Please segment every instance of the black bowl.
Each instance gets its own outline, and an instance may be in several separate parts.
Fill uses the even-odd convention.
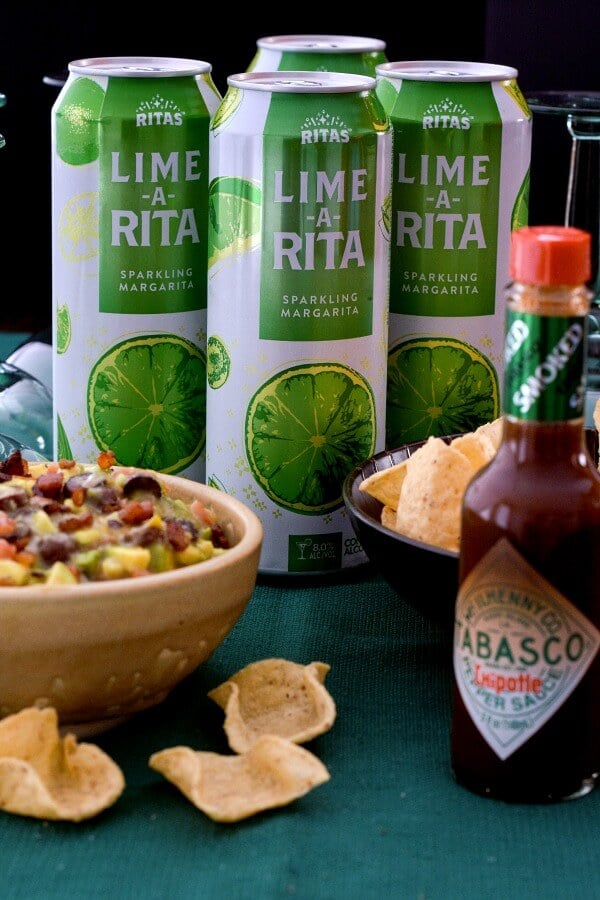
[[[426,442],[419,441],[391,450],[381,451],[360,464],[349,473],[343,484],[343,498],[355,532],[366,554],[375,567],[400,597],[427,618],[452,629],[458,581],[459,554],[408,538],[380,524],[382,504],[372,496],[359,490],[360,483],[375,472],[388,468],[405,460]],[[598,461],[598,433],[595,428],[587,427],[585,431],[588,451],[593,460]],[[449,443],[457,434],[443,437]]]
[[[381,451],[360,464],[349,473],[343,484],[343,498],[355,532],[366,554],[375,567],[400,597],[429,619],[448,626],[452,626],[458,581],[458,553],[417,541],[391,530],[381,524],[382,503],[367,493],[359,490],[360,483],[377,471],[392,467],[408,458],[426,442],[419,441],[391,450]],[[449,436],[443,439],[449,442],[453,437]]]

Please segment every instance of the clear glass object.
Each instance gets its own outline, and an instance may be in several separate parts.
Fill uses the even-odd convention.
[[[52,399],[50,392],[37,378],[17,367],[3,361],[0,365],[0,437],[9,448],[11,441],[40,455],[42,459],[52,459],[53,450]],[[8,455],[0,449],[0,456]]]
[[[0,93],[0,107],[3,107],[6,103],[6,97],[4,94]],[[5,139],[1,133],[0,135],[0,148],[2,148],[5,144]]]
[[[592,307],[589,318],[587,360],[587,389],[592,402],[587,404],[586,420],[591,424],[590,413],[600,392],[600,91],[541,91],[526,93],[526,99],[533,113],[562,117],[571,139],[571,147],[568,180],[566,187],[566,195],[564,224],[581,228],[590,232],[592,237],[592,271],[588,286],[593,293]]]
[[[14,452],[18,450],[21,454],[23,458],[31,462],[47,462],[48,458],[39,453],[35,450],[23,444],[17,440],[4,434],[0,433],[0,461],[6,459]]]

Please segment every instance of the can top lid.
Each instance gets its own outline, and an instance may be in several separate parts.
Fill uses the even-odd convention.
[[[523,227],[512,232],[509,270],[511,279],[528,284],[557,285],[561,284],[572,285],[585,283],[591,276],[591,236],[589,232],[569,226],[547,226],[540,225]]]
[[[258,72],[252,71],[231,75],[227,79],[227,84],[238,88],[285,93],[354,93],[372,90],[376,87],[376,79],[372,77],[352,74],[332,72],[298,71],[288,71]]]
[[[334,53],[383,51],[386,47],[385,41],[374,38],[361,36],[313,34],[294,34],[290,35],[276,35],[259,38],[256,43],[260,49],[272,49],[284,51],[301,51],[311,53]]]
[[[380,64],[376,66],[376,74],[383,77],[422,81],[455,82],[487,82],[514,79],[518,76],[518,70],[512,67],[493,64],[469,61],[439,60],[415,60],[411,61],[397,61]]]
[[[116,56],[79,59],[68,63],[68,70],[76,74],[95,75],[106,75],[120,77],[169,77],[204,74],[212,71],[212,65],[206,61],[191,59],[148,56]]]

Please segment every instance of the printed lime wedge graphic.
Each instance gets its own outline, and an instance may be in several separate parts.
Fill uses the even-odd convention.
[[[388,116],[391,114],[398,98],[399,92],[392,82],[384,76],[378,80],[376,91],[377,96],[382,104]]]
[[[231,361],[230,356],[224,343],[220,337],[216,335],[210,335],[207,341],[207,381],[209,386],[214,389],[217,389],[224,385],[229,376],[231,365]]]
[[[175,473],[189,466],[202,452],[205,445],[206,363],[204,354],[192,343],[173,334],[139,336],[123,341],[114,346],[97,361],[90,374],[87,391],[87,410],[93,437],[100,450],[112,450],[120,464],[145,467],[168,473]]]
[[[57,231],[57,242],[62,257],[68,262],[80,262],[97,256],[99,239],[98,200],[98,192],[89,192],[73,196],[64,206],[59,216]]]
[[[527,225],[529,217],[529,203],[530,181],[530,171],[529,168],[519,190],[514,204],[511,216],[511,231]]]
[[[57,439],[58,459],[72,460],[74,458],[68,438],[62,422],[59,415],[57,417],[56,423],[57,429]]]
[[[389,242],[391,238],[392,206],[392,196],[391,191],[386,196],[382,204],[379,225],[381,231],[384,237]]]
[[[209,187],[208,264],[209,268],[225,258],[244,253],[258,244],[260,238],[261,220],[261,206],[262,196],[260,187],[254,182],[234,176],[223,176],[213,180]]]
[[[251,469],[257,481],[272,500],[280,506],[302,514],[320,514],[341,506],[343,480],[353,466],[373,453],[376,434],[375,407],[371,388],[358,372],[337,363],[297,365],[276,375],[262,385],[251,400],[246,413],[245,432],[246,451]]]
[[[210,123],[210,128],[213,130],[220,128],[233,114],[240,104],[242,97],[242,91],[238,88],[234,86],[229,86]]]
[[[69,310],[66,304],[62,304],[57,309],[56,332],[56,351],[59,355],[65,353],[69,346],[71,341],[71,322]]]
[[[216,475],[213,474],[207,477],[207,485],[221,491],[226,492],[226,490],[222,482]]]
[[[512,98],[527,118],[531,118],[531,112],[527,103],[526,99],[522,93],[516,81],[517,80],[509,80],[501,82],[503,87]]]
[[[81,77],[75,79],[67,89],[56,111],[56,149],[59,157],[66,163],[73,165],[81,165],[93,162],[99,157],[99,118],[105,96],[103,88],[95,81],[87,77]]]
[[[394,347],[388,357],[388,372],[386,438],[388,447],[397,447],[403,444],[437,436],[471,431],[499,416],[499,394],[497,374],[487,357],[470,345],[450,337],[426,337],[407,340]]]

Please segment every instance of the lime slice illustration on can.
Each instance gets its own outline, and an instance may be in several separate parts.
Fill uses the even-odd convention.
[[[74,459],[69,440],[60,417],[57,414],[56,423],[58,459],[65,459],[70,460]]]
[[[71,326],[71,322],[69,310],[67,304],[63,304],[57,307],[56,320],[56,353],[61,354],[66,352],[70,344],[72,331]]]
[[[101,450],[112,450],[120,464],[141,466],[168,473],[175,473],[189,466],[204,450],[206,411],[206,360],[203,352],[190,342],[175,335],[157,334],[140,336],[122,341],[108,350],[94,365],[88,381],[87,398],[88,417],[95,442]]]
[[[230,356],[224,343],[220,337],[216,335],[210,335],[207,341],[207,381],[209,386],[213,389],[217,389],[223,386],[229,377],[231,362]]]
[[[392,447],[437,436],[473,431],[479,426],[496,418],[499,414],[499,391],[497,373],[487,357],[471,345],[449,337],[422,337],[402,342],[392,349],[388,358],[387,412],[387,446]]]
[[[529,214],[530,173],[530,170],[528,169],[520,187],[511,213],[511,230],[515,230],[528,224]]]
[[[253,396],[247,409],[245,425],[246,452],[255,479],[274,502],[285,508],[302,514],[317,515],[339,507],[342,503],[342,483],[353,465],[372,454],[375,446],[376,426],[374,397],[370,386],[360,374],[350,368],[337,363],[320,363],[295,366],[276,375],[262,385]]]
[[[215,130],[223,126],[231,117],[237,109],[242,99],[242,91],[238,88],[230,86],[227,91],[224,97],[212,118],[210,125],[211,130]]]
[[[57,241],[61,256],[66,261],[72,263],[78,263],[97,257],[98,253],[99,239],[98,192],[86,192],[70,198],[60,212],[57,229]]]
[[[62,98],[56,114],[56,150],[59,157],[66,163],[72,165],[82,165],[94,162],[99,157],[99,119],[105,97],[104,89],[92,78],[80,77],[73,81]]]
[[[258,245],[260,237],[262,192],[260,186],[249,180],[237,177],[223,176],[213,180],[209,187],[208,265],[209,269],[225,259],[244,253]]]

